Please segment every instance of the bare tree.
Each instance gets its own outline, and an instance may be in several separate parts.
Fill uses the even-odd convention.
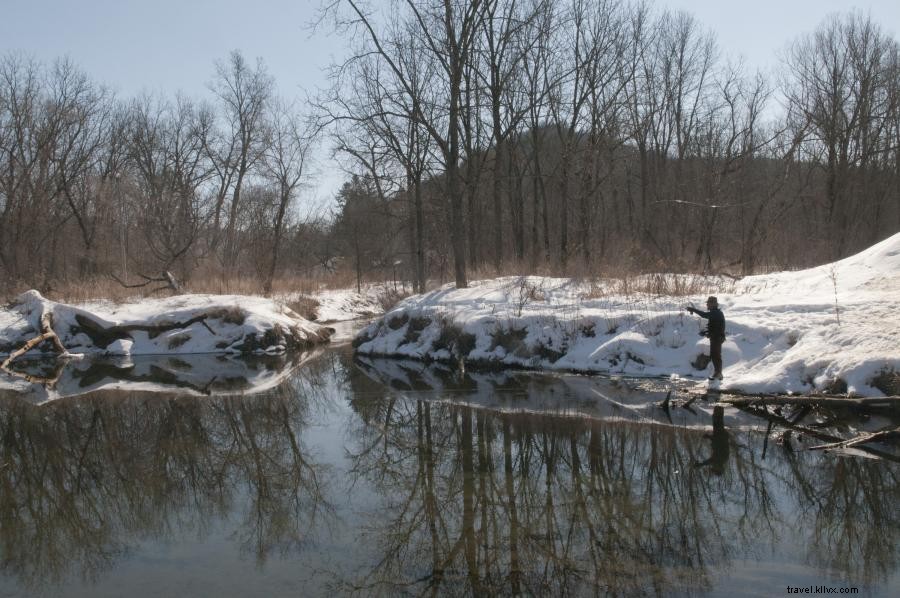
[[[438,147],[443,159],[446,181],[446,195],[450,204],[450,234],[453,251],[456,285],[461,288],[467,286],[462,186],[459,165],[461,156],[459,135],[461,122],[462,85],[466,65],[470,63],[474,37],[481,10],[481,0],[435,0],[428,2],[405,1],[417,35],[439,65],[446,85],[446,118],[442,121],[428,121],[416,103],[419,119]],[[369,16],[357,1],[346,0],[358,22],[372,42],[372,50],[387,64],[406,94],[414,98],[415,92],[406,73],[383,42],[382,37],[375,29]]]
[[[129,148],[134,181],[138,195],[146,200],[135,202],[145,244],[154,259],[153,272],[167,271],[176,264],[180,264],[180,276],[184,281],[189,278],[194,265],[192,254],[207,223],[202,189],[212,175],[212,168],[204,148],[203,112],[184,96],[177,96],[174,104],[147,97],[135,101],[132,106],[131,130]]]
[[[218,185],[213,224],[214,239],[218,239],[227,194],[231,195],[224,232],[224,263],[234,263],[239,250],[236,231],[241,201],[241,192],[246,178],[265,152],[267,139],[266,114],[272,95],[274,83],[260,59],[253,68],[238,50],[234,50],[226,61],[216,63],[216,80],[210,85],[222,108],[223,131],[207,141],[207,147],[218,177]]]
[[[282,102],[277,105],[270,128],[271,139],[262,163],[265,177],[273,184],[277,191],[277,207],[273,222],[271,261],[265,276],[263,288],[265,293],[270,293],[278,262],[284,231],[285,219],[292,201],[296,199],[296,194],[308,176],[310,154],[313,147],[314,139],[312,130],[304,126],[299,115],[293,107]]]
[[[872,19],[859,13],[832,16],[812,34],[802,38],[793,45],[786,59],[789,76],[787,87],[790,115],[796,128],[805,132],[812,154],[825,172],[827,205],[826,224],[834,240],[833,249],[835,256],[843,255],[853,229],[866,211],[853,199],[865,197],[867,203],[878,205],[880,201],[870,202],[871,196],[890,191],[873,188],[872,175],[892,152],[896,155],[896,141],[885,143],[890,136],[891,114],[896,114],[897,91],[896,66],[897,42],[887,37]],[[872,215],[881,214],[877,208]]]

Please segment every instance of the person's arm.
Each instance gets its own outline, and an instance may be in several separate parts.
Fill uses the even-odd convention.
[[[709,312],[705,312],[697,309],[693,307],[688,307],[687,309],[688,311],[697,315],[708,320],[710,315]]]

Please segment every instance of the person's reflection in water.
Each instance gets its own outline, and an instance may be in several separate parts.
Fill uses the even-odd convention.
[[[699,467],[709,467],[711,472],[717,475],[722,475],[725,470],[729,455],[729,434],[724,425],[724,408],[721,406],[715,406],[713,413],[713,430],[712,434],[708,436],[711,442],[712,455],[706,460],[695,464]]]

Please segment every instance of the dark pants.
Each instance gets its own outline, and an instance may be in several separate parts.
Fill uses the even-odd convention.
[[[719,339],[714,339],[710,338],[710,357],[714,367],[714,374],[722,374],[722,348],[723,340]]]

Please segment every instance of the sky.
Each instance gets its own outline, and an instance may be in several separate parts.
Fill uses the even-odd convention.
[[[0,55],[17,50],[47,62],[66,55],[93,78],[127,97],[149,90],[169,95],[180,90],[192,97],[207,97],[215,61],[225,59],[231,50],[240,49],[248,59],[262,58],[276,81],[280,95],[291,98],[314,94],[317,87],[328,86],[323,68],[344,55],[348,41],[325,31],[313,32],[309,26],[315,20],[321,0],[0,0]],[[755,0],[739,3],[726,0],[656,0],[658,6],[687,10],[717,34],[719,49],[723,54],[743,57],[749,66],[769,71],[778,67],[778,55],[792,39],[811,31],[830,13],[856,8],[869,13],[890,35],[900,36],[900,2],[885,0],[846,2],[834,0]],[[324,153],[320,161],[318,195],[327,196],[336,192],[343,174],[336,168],[328,165]]]

